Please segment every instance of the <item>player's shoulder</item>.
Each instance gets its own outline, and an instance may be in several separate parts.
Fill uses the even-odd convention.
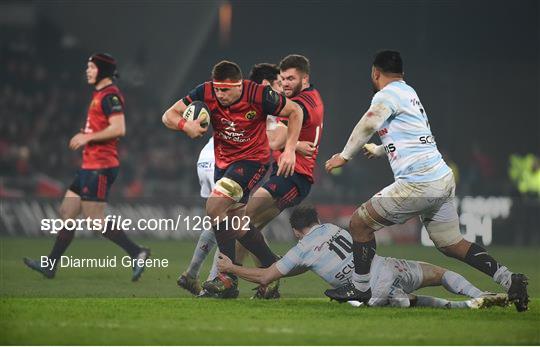
[[[121,91],[117,85],[111,84],[101,89],[96,93],[94,97],[101,99],[102,103],[106,103],[110,105],[118,105],[124,103],[124,97]]]
[[[400,81],[395,81],[386,85],[383,89],[379,91],[376,95],[379,94],[389,96],[401,96],[406,95],[411,93],[415,93],[415,90],[403,80],[398,80]]]
[[[300,102],[305,105],[303,106],[308,106],[313,108],[317,107],[318,104],[322,104],[322,96],[321,98],[319,91],[313,86],[315,85],[310,85],[309,87],[303,90],[291,99],[292,100],[296,102]]]
[[[103,95],[116,94],[119,96],[122,96],[122,93],[119,87],[119,86],[114,83],[112,83],[99,90],[98,92]]]
[[[407,98],[408,94],[403,88],[403,87],[399,85],[395,82],[392,82],[379,91],[374,95],[372,100],[372,104],[379,103],[387,104],[389,106],[394,110],[399,107],[402,99]]]
[[[243,98],[251,104],[256,103],[261,103],[263,99],[263,94],[268,94],[268,90],[271,89],[269,86],[262,85],[250,80],[243,80]]]

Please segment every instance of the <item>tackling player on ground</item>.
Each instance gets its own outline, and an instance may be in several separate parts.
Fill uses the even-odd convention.
[[[461,260],[491,277],[507,291],[510,300],[514,302],[518,311],[526,311],[528,306],[527,277],[522,274],[515,274],[491,257],[484,248],[463,238],[459,228],[459,220],[454,202],[455,186],[453,174],[442,158],[430,129],[426,111],[413,88],[405,83],[400,53],[395,51],[382,51],[375,56],[371,75],[375,93],[370,107],[355,127],[343,151],[333,156],[326,164],[327,171],[343,166],[362,149],[370,157],[387,155],[396,181],[376,194],[356,211],[351,218],[349,230],[352,236],[355,268],[352,278],[352,284],[340,288],[327,290],[326,294],[333,299],[344,301],[352,300],[367,301],[371,297],[370,276],[371,263],[375,254],[376,244],[374,233],[385,226],[402,223],[415,216],[421,217],[431,239],[439,250],[446,255]],[[366,144],[375,132],[380,136],[383,145]]]
[[[241,244],[258,258],[263,266],[269,266],[277,259],[269,248],[261,234],[254,229],[239,237],[237,229],[233,228],[230,217],[244,215],[243,208],[249,197],[251,191],[265,174],[270,157],[268,141],[266,134],[266,118],[268,114],[289,118],[289,129],[285,149],[278,161],[278,174],[287,177],[293,174],[295,161],[295,149],[302,123],[303,114],[299,106],[273,90],[268,86],[261,86],[254,82],[242,79],[242,72],[237,64],[227,61],[222,61],[214,66],[212,73],[212,80],[201,84],[167,110],[162,117],[164,124],[170,129],[183,131],[191,138],[199,138],[208,130],[200,126],[201,120],[187,121],[181,116],[189,104],[196,100],[204,102],[210,110],[210,119],[214,132],[215,162],[215,177],[216,186],[207,202],[206,211],[213,224],[213,228],[220,251],[235,261],[235,244],[237,239]],[[237,295],[237,278],[233,275],[219,274],[223,287],[223,291],[233,296]]]
[[[94,86],[92,100],[89,107],[85,128],[70,139],[69,148],[74,151],[83,148],[82,166],[78,171],[62,202],[59,213],[63,220],[77,218],[81,213],[86,217],[103,220],[109,192],[118,174],[119,168],[119,162],[117,146],[119,138],[125,135],[124,99],[119,89],[112,80],[117,76],[116,61],[110,54],[99,53],[91,56],[88,61],[86,71],[87,83]],[[51,266],[42,267],[40,261],[24,258],[25,264],[32,269],[38,271],[48,278],[54,278],[57,269],[58,261],[70,244],[74,237],[74,230],[63,229],[59,231],[53,248],[48,257]],[[126,235],[122,229],[114,228],[109,223],[105,233],[99,232],[105,237],[112,241],[125,250],[131,258],[145,260],[149,257],[150,251],[135,244]],[[136,264],[133,269],[132,280],[137,281],[145,268]]]
[[[374,290],[368,306],[394,306],[399,307],[420,306],[450,308],[481,308],[495,305],[506,306],[508,297],[504,294],[494,294],[481,291],[460,275],[452,271],[427,263],[379,256],[375,255],[371,268],[372,275],[369,283]],[[348,232],[332,224],[321,224],[315,208],[307,206],[299,206],[291,213],[290,221],[294,236],[300,240],[285,256],[268,268],[249,268],[235,265],[224,255],[219,255],[218,267],[220,271],[231,272],[246,280],[266,285],[283,277],[299,275],[307,271],[313,271],[320,277],[334,287],[340,287],[349,282],[354,268],[352,250],[352,238]],[[445,299],[411,294],[416,290],[427,286],[442,286],[452,293],[467,296],[474,299],[464,301],[449,301]],[[355,306],[360,305],[356,301]]]

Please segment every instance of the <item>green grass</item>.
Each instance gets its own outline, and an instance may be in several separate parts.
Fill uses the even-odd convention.
[[[490,247],[490,252],[511,268],[527,273],[530,279],[529,292],[533,299],[528,312],[518,313],[512,308],[498,308],[477,311],[459,310],[371,308],[362,310],[330,302],[321,294],[328,286],[315,275],[309,274],[282,280],[282,300],[276,301],[249,301],[253,284],[241,282],[241,299],[224,301],[195,299],[175,285],[177,274],[189,263],[194,242],[139,240],[150,247],[154,257],[169,259],[169,268],[147,270],[139,283],[130,283],[130,270],[120,267],[113,269],[60,269],[55,280],[47,280],[25,268],[21,260],[23,256],[36,257],[49,251],[52,239],[0,238],[0,344],[55,345],[145,344],[192,345],[238,344],[259,345],[310,344],[323,345],[382,344],[493,345],[540,344],[540,257],[538,248],[512,248]],[[439,254],[435,249],[415,246],[380,247],[379,254],[428,261],[461,273],[481,289],[501,291],[488,277],[459,262]],[[67,254],[78,257],[104,257],[108,255],[124,255],[117,247],[105,240],[76,239]],[[422,294],[453,298],[451,294],[438,287],[420,290]],[[284,253],[290,245],[271,244],[276,251]],[[202,271],[206,275],[209,264]]]

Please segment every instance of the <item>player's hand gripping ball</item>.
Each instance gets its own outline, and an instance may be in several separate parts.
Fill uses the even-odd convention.
[[[197,119],[201,119],[200,124],[201,127],[205,128],[208,126],[210,118],[210,112],[207,106],[204,102],[200,101],[195,101],[188,105],[183,114],[183,118],[187,121],[193,121]]]

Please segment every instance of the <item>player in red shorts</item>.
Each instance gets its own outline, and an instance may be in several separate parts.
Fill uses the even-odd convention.
[[[235,243],[236,239],[247,249],[258,258],[263,266],[270,266],[277,258],[269,248],[261,234],[256,230],[247,233],[242,237],[238,237],[238,229],[232,228],[231,218],[235,216],[242,217],[244,213],[243,205],[247,202],[251,191],[266,173],[270,155],[270,151],[266,131],[266,119],[268,114],[289,118],[289,127],[284,151],[278,159],[278,168],[277,175],[289,176],[293,174],[296,159],[295,149],[301,127],[303,115],[300,107],[268,86],[263,86],[251,81],[242,79],[242,72],[237,64],[227,61],[222,61],[214,66],[212,73],[212,80],[201,84],[167,110],[162,117],[164,124],[170,129],[183,131],[191,138],[199,138],[208,130],[200,126],[201,120],[187,121],[181,116],[189,103],[197,100],[205,102],[210,111],[210,120],[214,131],[215,175],[216,187],[207,201],[206,213],[211,218],[219,250],[235,262]],[[219,274],[221,290],[224,297],[237,295],[237,279],[235,275]]]
[[[277,175],[277,167],[273,166],[270,178],[252,194],[246,208],[246,214],[251,220],[249,231],[241,230],[240,235],[252,233],[254,235],[260,234],[260,230],[281,213],[284,209],[298,205],[307,197],[314,181],[313,173],[318,152],[318,148],[322,132],[324,113],[324,105],[320,94],[309,81],[310,67],[309,61],[305,56],[293,54],[283,58],[279,65],[283,89],[286,96],[296,103],[302,108],[304,116],[301,130],[296,148],[296,161],[293,175],[286,177]],[[273,132],[270,143],[275,159],[281,155],[286,138],[287,128],[287,120],[278,117],[278,126]],[[259,286],[255,298],[271,298],[279,296],[278,289],[279,284],[275,282],[267,287]]]
[[[70,139],[69,148],[75,151],[84,147],[82,165],[66,193],[60,208],[60,217],[65,220],[77,218],[80,213],[93,220],[100,220],[103,226],[106,204],[111,187],[117,176],[119,169],[119,163],[117,146],[119,138],[125,135],[124,105],[124,99],[118,87],[113,83],[113,79],[117,76],[116,61],[110,54],[100,53],[91,56],[88,61],[86,71],[87,83],[94,86],[92,100],[89,107],[85,128]],[[46,261],[47,265],[43,266],[41,261],[24,258],[25,264],[32,269],[38,271],[48,278],[54,277],[61,257],[69,246],[74,237],[74,230],[63,229],[59,231],[53,248]],[[131,258],[146,260],[150,253],[148,249],[140,247],[127,238],[123,230],[113,227],[110,223],[106,228],[106,232],[98,231],[104,236],[112,241],[125,250]],[[133,269],[132,280],[137,281],[145,268],[137,265]]]

